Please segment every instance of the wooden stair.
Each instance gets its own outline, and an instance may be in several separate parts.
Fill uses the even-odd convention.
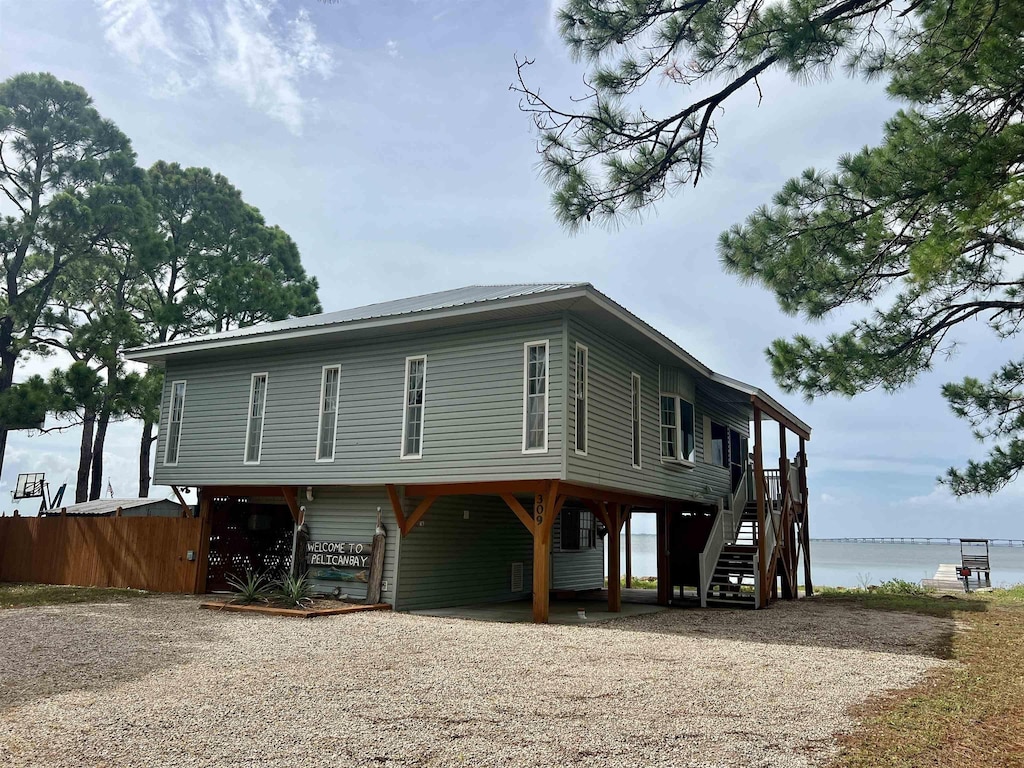
[[[715,567],[708,590],[707,599],[708,604],[729,605],[735,607],[752,609],[756,607],[754,558],[757,551],[755,546],[740,544],[724,545]]]

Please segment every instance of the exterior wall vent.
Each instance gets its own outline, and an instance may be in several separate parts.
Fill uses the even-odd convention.
[[[522,592],[524,588],[524,579],[523,562],[515,562],[511,564],[511,592],[516,593]]]

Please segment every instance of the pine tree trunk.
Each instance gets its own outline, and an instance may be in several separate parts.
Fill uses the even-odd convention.
[[[140,444],[139,465],[139,498],[147,498],[149,491],[152,478],[150,470],[152,448],[155,438],[152,433],[154,425],[152,422],[144,421],[143,431]]]
[[[89,497],[89,475],[92,463],[92,447],[96,416],[94,411],[86,408],[83,418],[79,465],[77,475],[75,502],[80,503],[87,501]]]
[[[98,418],[92,453],[92,470],[91,487],[89,496],[90,500],[96,500],[101,497],[103,490],[102,478],[103,474],[103,459],[105,438],[110,419],[110,408],[105,404]]]
[[[14,321],[9,317],[0,318],[0,397],[12,387],[16,356],[11,348],[13,341],[12,327]],[[0,473],[2,473],[7,440],[9,430],[4,426],[0,424]]]

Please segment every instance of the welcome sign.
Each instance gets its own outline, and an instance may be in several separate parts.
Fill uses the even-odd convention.
[[[311,569],[309,575],[314,578],[341,581],[367,581],[373,550],[373,542],[331,541],[308,541],[306,549],[306,563]]]

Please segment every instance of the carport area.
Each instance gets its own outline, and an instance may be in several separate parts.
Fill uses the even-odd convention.
[[[519,588],[504,588],[504,600],[525,589],[532,594],[531,621],[565,623],[566,612],[576,616],[578,593],[559,612],[562,618],[553,616],[552,598],[558,599],[560,592],[592,590],[604,581],[606,589],[590,597],[588,602],[600,594],[605,604],[602,614],[622,615],[624,603],[651,602],[666,607],[674,600],[679,587],[679,599],[685,599],[684,586],[697,584],[697,562],[707,531],[700,530],[686,540],[687,527],[682,524],[692,520],[710,520],[711,507],[706,502],[624,492],[604,487],[593,487],[556,480],[525,480],[420,484],[386,487],[403,543],[396,611],[447,611],[430,615],[456,615],[450,611],[475,611],[495,615],[509,615],[522,609],[508,607],[499,599],[485,606],[491,595],[469,595],[464,592],[486,578],[505,579],[505,568],[514,569],[508,581]],[[516,517],[526,535],[523,551],[510,563],[499,552],[474,545],[451,522],[451,508],[439,520],[431,520],[431,510],[460,498],[488,497],[499,504],[506,522]],[[657,589],[627,599],[621,583],[623,554],[620,537],[634,512],[655,515]],[[564,576],[571,565],[565,557],[565,530],[556,530],[556,523],[567,516],[575,547],[583,540],[602,541],[607,553],[606,581],[598,571],[595,579],[573,584]],[[451,535],[425,542],[420,528],[433,522],[437,531],[446,524]],[[445,582],[444,588],[432,584],[431,605],[419,595],[411,596],[406,591],[425,588],[430,579]],[[466,503],[463,517],[468,523],[477,518],[479,513]],[[583,531],[575,524],[583,520],[596,520],[596,527]]]

